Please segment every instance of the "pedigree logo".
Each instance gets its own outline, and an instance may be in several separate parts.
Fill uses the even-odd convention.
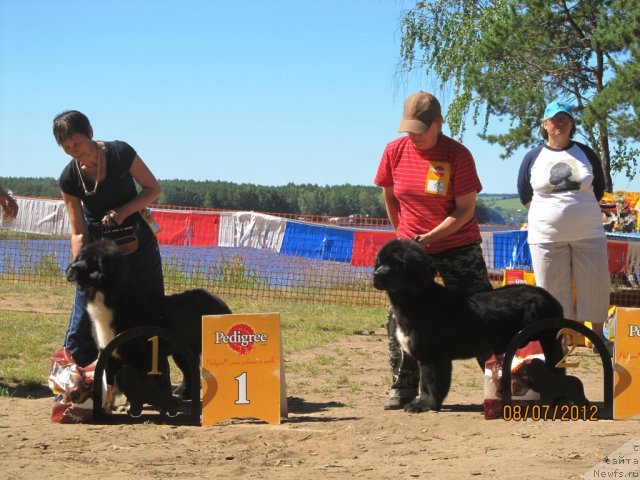
[[[268,340],[268,335],[265,333],[255,333],[252,328],[248,325],[240,323],[232,326],[226,334],[223,332],[215,332],[215,344],[225,344],[229,346],[229,348],[241,355],[247,355],[254,347],[254,343],[266,343]]]

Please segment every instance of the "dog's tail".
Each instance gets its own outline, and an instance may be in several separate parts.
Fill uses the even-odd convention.
[[[560,319],[564,318],[564,311],[562,306],[558,300],[545,290],[538,287],[540,295],[536,297],[531,308],[527,309],[526,314],[525,325],[529,325],[537,321],[549,319]],[[547,364],[553,366],[560,362],[563,356],[562,342],[558,335],[558,329],[550,329],[540,332],[538,337],[544,353]],[[564,368],[558,368],[557,373],[564,374]]]
[[[533,302],[525,312],[525,325],[531,324],[537,321],[550,318],[564,318],[564,311],[562,306],[558,300],[545,290],[539,287],[537,287],[540,294],[534,298]]]

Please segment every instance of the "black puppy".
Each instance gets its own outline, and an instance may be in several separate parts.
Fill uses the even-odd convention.
[[[539,359],[533,359],[530,364],[526,365],[532,388],[540,394],[539,404],[553,405],[556,398],[568,399],[571,403],[580,406],[589,405],[589,402],[584,393],[584,387],[581,381],[576,377],[568,375],[560,375],[549,370],[543,361]]]
[[[563,309],[559,302],[542,288],[525,285],[512,285],[481,293],[467,294],[447,288],[434,281],[436,273],[432,259],[416,241],[393,240],[382,247],[376,257],[373,279],[374,288],[387,291],[397,325],[396,334],[402,349],[416,359],[420,368],[420,396],[405,406],[405,411],[416,412],[440,409],[450,389],[453,359],[486,358],[492,353],[499,354],[504,353],[509,344],[519,331],[533,322],[550,318],[563,318]],[[542,332],[539,338],[548,364],[555,365],[562,357],[562,347],[553,329]]]
[[[144,326],[163,327],[173,332],[185,342],[199,358],[201,352],[202,333],[201,320],[203,315],[228,314],[232,312],[220,298],[202,289],[190,290],[179,294],[158,296],[142,291],[136,286],[128,283],[126,257],[114,241],[108,240],[99,240],[85,245],[67,268],[67,280],[76,284],[78,288],[88,292],[88,312],[92,322],[95,340],[101,352],[116,335],[132,328]],[[108,380],[112,379],[123,364],[131,365],[141,376],[152,369],[151,344],[142,340],[127,342],[117,349],[107,367]],[[178,393],[188,396],[191,390],[188,366],[184,357],[176,353],[173,358],[183,374],[183,382]],[[163,370],[167,368],[166,356],[170,353],[163,344],[160,352],[159,365]]]

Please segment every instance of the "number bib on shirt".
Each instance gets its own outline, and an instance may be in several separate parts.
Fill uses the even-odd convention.
[[[448,162],[430,162],[427,174],[425,188],[425,193],[434,194],[443,196],[447,195],[450,180],[451,170],[451,164]]]

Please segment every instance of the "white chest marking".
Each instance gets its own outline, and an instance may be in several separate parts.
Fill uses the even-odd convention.
[[[104,304],[104,294],[100,292],[97,292],[94,300],[88,303],[87,310],[92,320],[95,331],[96,341],[100,349],[104,349],[109,342],[116,336],[112,326],[113,316],[113,311]]]
[[[396,337],[399,343],[402,348],[406,353],[410,353],[409,346],[410,338],[404,334],[400,327],[396,327]]]

